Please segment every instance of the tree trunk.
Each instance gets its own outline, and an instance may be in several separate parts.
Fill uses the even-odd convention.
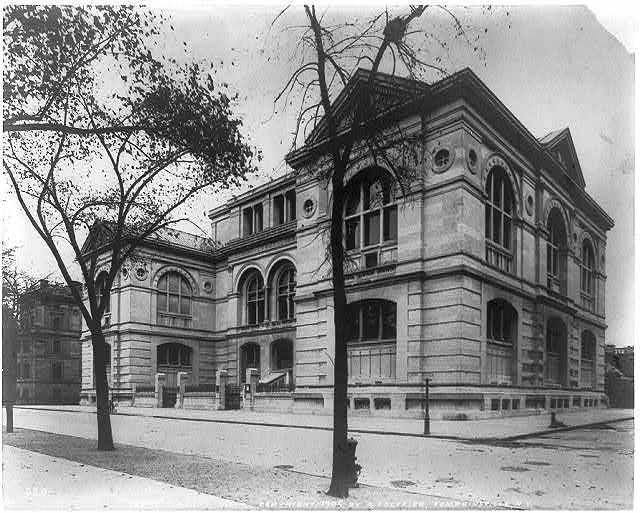
[[[333,446],[332,478],[328,494],[335,497],[348,497],[349,479],[348,480],[349,464],[347,457],[347,438],[348,432],[347,409],[347,390],[348,376],[346,334],[346,295],[344,277],[343,224],[342,220],[343,200],[343,185],[344,169],[338,164],[332,176],[333,198],[330,236],[331,244],[333,287],[335,347],[334,370]]]
[[[92,337],[93,355],[97,410],[98,438],[98,450],[113,450],[114,448],[110,418],[109,387],[106,373],[107,347],[101,328],[99,328],[95,331],[92,331]]]

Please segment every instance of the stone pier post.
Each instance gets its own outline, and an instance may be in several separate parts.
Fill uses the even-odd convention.
[[[260,374],[258,369],[254,368],[247,368],[246,371],[246,383],[249,384],[250,395],[249,400],[250,410],[254,411],[255,405],[255,397]]]
[[[177,398],[175,408],[183,408],[184,402],[185,386],[189,379],[188,372],[177,372],[177,381],[178,387]]]
[[[163,405],[163,390],[166,379],[166,375],[163,373],[157,373],[155,377],[155,389],[156,407],[161,408]]]
[[[224,410],[226,402],[226,386],[228,382],[228,370],[217,370],[216,381],[218,388],[217,403],[216,410]]]

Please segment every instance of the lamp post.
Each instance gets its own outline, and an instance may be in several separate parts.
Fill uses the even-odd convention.
[[[424,435],[430,435],[430,428],[429,405],[429,378],[425,378],[425,403],[424,426]]]

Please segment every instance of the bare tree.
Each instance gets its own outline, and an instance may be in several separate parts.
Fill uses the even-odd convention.
[[[343,239],[345,178],[356,154],[364,147],[377,159],[382,159],[392,171],[397,184],[402,189],[411,184],[416,166],[397,165],[398,152],[405,158],[422,159],[425,155],[404,155],[401,147],[403,139],[401,121],[405,105],[414,105],[428,94],[428,88],[418,80],[428,73],[441,77],[448,75],[444,62],[449,46],[455,38],[460,38],[483,59],[483,52],[479,44],[480,35],[464,25],[454,12],[443,6],[430,7],[452,26],[446,39],[441,39],[436,32],[416,27],[418,19],[425,21],[428,6],[411,6],[403,13],[391,15],[386,10],[365,21],[330,20],[327,11],[318,12],[315,6],[304,5],[305,24],[286,27],[300,32],[295,52],[297,67],[276,99],[286,105],[291,102],[291,96],[300,95],[299,110],[293,137],[293,150],[286,159],[294,161],[299,150],[295,149],[298,138],[306,137],[305,146],[316,151],[315,171],[331,185],[331,214],[327,258],[330,262],[333,291],[333,318],[335,338],[332,480],[327,494],[338,497],[348,497],[350,465],[347,444],[347,384],[348,380],[347,349],[347,304],[345,286],[345,268],[346,256]],[[373,87],[382,65],[393,76],[403,74],[413,80],[404,80],[405,92],[390,104],[383,104]],[[358,89],[348,99],[339,95],[355,78],[359,78]],[[358,71],[363,65],[368,71]]]
[[[84,8],[51,6],[11,6],[4,9],[4,87],[3,170],[24,213],[53,256],[91,333],[97,401],[98,449],[113,449],[105,362],[107,358],[102,322],[112,284],[124,261],[132,256],[141,243],[159,230],[180,220],[180,214],[196,195],[207,189],[237,186],[252,168],[253,153],[241,134],[241,122],[232,114],[233,100],[199,63],[180,64],[171,58],[154,56],[163,29],[172,28],[166,19],[146,10],[125,6]],[[78,266],[86,289],[85,296],[73,285],[73,266]],[[64,248],[70,248],[76,262],[64,261]]]

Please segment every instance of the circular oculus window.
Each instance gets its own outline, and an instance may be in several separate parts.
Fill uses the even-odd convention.
[[[442,148],[435,150],[433,157],[433,164],[432,168],[435,173],[442,173],[446,171],[452,165],[453,161],[453,154],[451,150],[447,148]]]
[[[528,194],[526,200],[526,211],[529,216],[533,215],[533,211],[534,203],[533,196],[530,194]]]
[[[309,198],[304,201],[303,206],[303,210],[304,216],[308,218],[312,216],[315,212],[316,204],[311,198]]]
[[[476,151],[474,149],[470,149],[468,152],[467,157],[467,163],[470,170],[475,174],[478,159]]]
[[[205,281],[203,285],[203,288],[206,293],[211,293],[213,289],[213,286],[211,281]]]

